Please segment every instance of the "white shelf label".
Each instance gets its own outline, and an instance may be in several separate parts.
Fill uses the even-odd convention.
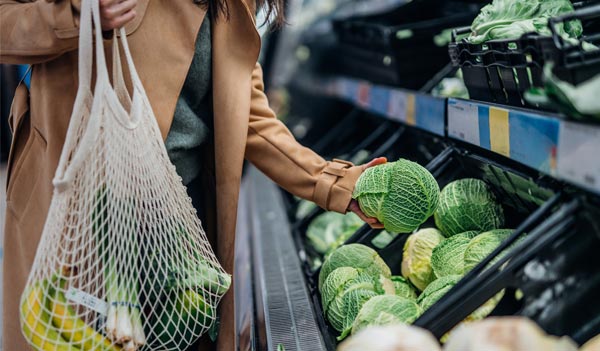
[[[600,127],[590,125],[571,122],[561,122],[559,132],[559,139],[557,157],[557,172],[560,177],[578,184],[594,191],[600,194]]]
[[[475,145],[480,146],[479,118],[478,115],[478,106],[467,102],[455,101],[448,104],[448,134],[452,137]]]
[[[68,300],[72,301],[80,305],[84,306],[101,314],[106,315],[108,308],[108,306],[106,302],[88,293],[81,290],[77,289],[71,287],[67,292],[66,296]]]
[[[404,91],[392,90],[390,92],[388,110],[388,114],[391,119],[403,122],[406,122],[407,100],[407,95]]]

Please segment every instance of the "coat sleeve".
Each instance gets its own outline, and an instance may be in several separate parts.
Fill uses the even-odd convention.
[[[253,72],[250,118],[247,144],[246,149],[246,158],[269,177],[289,192],[300,197],[314,202],[324,209],[343,213],[347,211],[355,184],[362,171],[361,167],[353,165],[349,162],[339,160],[327,161],[322,158],[311,150],[299,144],[284,124],[276,118],[274,111],[270,109],[267,98],[265,94],[261,68],[258,63]]]
[[[0,63],[21,64],[33,64],[48,61],[76,48],[78,44],[78,27],[80,0],[38,0],[34,1],[20,0],[0,0]]]

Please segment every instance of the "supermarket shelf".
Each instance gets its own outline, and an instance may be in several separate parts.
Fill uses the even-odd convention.
[[[507,157],[546,174],[572,183],[600,195],[600,157],[597,153],[600,148],[600,126],[590,125],[565,120],[556,115],[480,102],[456,99],[448,99],[447,137],[474,145]]]
[[[428,94],[374,84],[365,81],[344,77],[334,77],[327,79],[306,79],[299,85],[304,89],[321,94],[339,98],[365,110],[386,118],[441,136],[468,143],[504,156],[545,174],[568,182],[594,193],[600,195],[600,125],[596,125],[567,120],[557,114],[469,100],[451,98],[447,99],[435,97]]]
[[[445,135],[445,119],[446,102],[444,98],[438,98],[430,95],[402,89],[373,84],[365,81],[344,77],[336,77],[328,79],[307,79],[300,85],[307,90],[339,98],[374,114],[441,136]]]

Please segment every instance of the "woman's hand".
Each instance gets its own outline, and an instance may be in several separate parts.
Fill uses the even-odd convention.
[[[135,8],[137,4],[137,0],[99,0],[102,31],[108,31],[122,27],[127,23],[134,19],[136,15]]]
[[[348,209],[356,214],[364,221],[372,227],[370,228],[379,229],[384,228],[384,225],[376,218],[366,216],[362,211],[358,203],[355,199],[352,199]],[[380,157],[374,159],[368,163],[361,166],[363,169],[363,171],[370,167],[379,165],[384,164],[388,161],[385,157]]]

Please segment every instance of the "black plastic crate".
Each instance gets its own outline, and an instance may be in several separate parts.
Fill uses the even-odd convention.
[[[414,1],[400,7],[395,11],[377,16],[337,19],[333,21],[333,29],[340,43],[330,49],[330,54],[338,58],[336,65],[332,67],[336,73],[366,79],[375,83],[392,85],[415,89],[419,89],[433,76],[448,63],[446,48],[435,44],[434,37],[446,29],[470,23],[479,9],[478,5],[460,3],[451,10],[452,2],[440,2]]]
[[[503,289],[511,292],[504,295],[502,309],[498,306],[492,315],[521,315],[532,319],[547,332],[554,335],[568,335],[581,345],[600,332],[600,305],[595,301],[600,294],[600,257],[596,254],[600,244],[600,228],[598,207],[590,204],[582,197],[558,193],[540,208],[501,245],[419,318],[414,324],[428,329],[439,338],[450,330],[483,303]],[[484,268],[503,250],[511,245],[515,245],[511,251],[488,269]],[[527,235],[523,241],[516,243],[518,236],[527,231]],[[519,300],[515,296],[516,290],[523,296]]]
[[[472,44],[465,41],[457,41],[455,37],[470,32],[470,27],[459,28],[453,31],[453,39],[448,48],[449,54],[453,65],[462,69],[463,78],[471,99],[515,106],[539,107],[529,105],[524,98],[524,93],[533,87],[543,87],[543,66],[549,62],[554,62],[554,73],[558,78],[573,84],[578,84],[600,73],[600,50],[585,51],[580,44],[574,45],[565,41],[555,30],[557,24],[575,19],[592,22],[600,18],[600,5],[578,9],[574,13],[550,19],[549,24],[553,36],[544,36],[534,33],[525,34],[518,39],[510,40],[494,40],[481,44]],[[584,27],[583,40],[596,45],[600,44],[600,30],[594,25]]]

